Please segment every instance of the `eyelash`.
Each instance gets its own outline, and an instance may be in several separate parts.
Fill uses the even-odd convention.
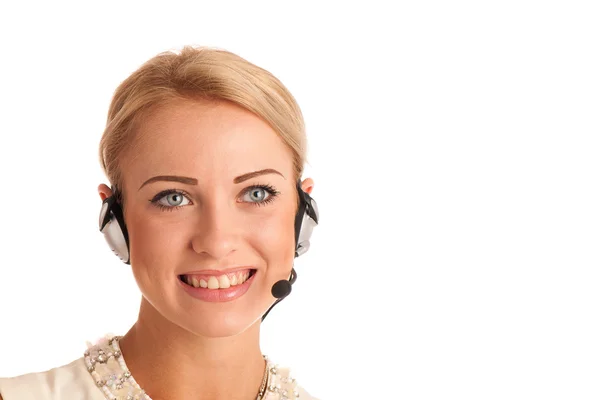
[[[190,201],[189,197],[187,193],[183,191],[174,189],[171,189],[162,191],[153,197],[150,201],[153,205],[157,207],[163,211],[173,211],[180,208],[185,206],[166,206],[158,202],[159,200],[168,195],[173,194],[177,194],[181,195],[185,197]],[[273,186],[266,184],[258,184],[248,187],[244,192],[244,194],[256,189],[262,189],[269,193],[269,195],[267,199],[260,202],[249,202],[257,207],[264,206],[273,201],[280,193]]]

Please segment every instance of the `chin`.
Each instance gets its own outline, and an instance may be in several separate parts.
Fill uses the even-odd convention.
[[[210,338],[220,338],[236,336],[241,334],[260,323],[263,313],[255,307],[251,310],[235,309],[237,310],[228,309],[228,307],[211,307],[214,308],[221,308],[212,310],[206,309],[210,307],[203,307],[202,311],[196,310],[193,317],[186,318],[182,321],[180,317],[178,322],[180,327],[198,336]]]
[[[262,316],[270,305],[270,299],[265,296],[261,296],[259,288],[252,288],[242,297],[232,301],[214,303],[199,301],[195,299],[179,302],[174,308],[169,307],[172,314],[171,322],[175,323],[185,330],[197,336],[211,338],[225,338],[239,335],[260,324]]]

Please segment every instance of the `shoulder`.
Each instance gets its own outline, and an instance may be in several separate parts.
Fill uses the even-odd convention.
[[[0,399],[7,400],[56,400],[80,399],[84,398],[94,400],[90,395],[90,387],[94,388],[93,381],[87,371],[83,358],[80,358],[68,364],[45,371],[26,374],[14,377],[4,378],[0,378]],[[68,397],[64,396],[68,393]]]

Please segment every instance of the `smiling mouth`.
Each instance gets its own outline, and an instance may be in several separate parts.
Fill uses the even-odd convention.
[[[179,275],[178,277],[180,281],[189,286],[196,288],[202,288],[211,290],[226,289],[234,286],[238,286],[244,283],[256,273],[256,269],[247,269],[249,270],[238,271],[231,273],[220,275],[211,275],[191,274]]]

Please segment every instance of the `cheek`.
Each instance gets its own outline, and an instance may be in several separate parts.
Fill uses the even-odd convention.
[[[154,274],[158,271],[153,271],[153,267],[172,265],[176,265],[174,257],[181,253],[184,237],[182,230],[172,226],[164,221],[156,218],[152,218],[148,216],[133,214],[127,223],[130,227],[130,241],[132,265],[138,266],[142,266],[146,269],[148,274]]]
[[[285,269],[291,268],[291,263],[293,259],[295,239],[294,234],[294,215],[290,216],[290,209],[285,212],[276,213],[265,218],[249,233],[257,247],[259,247],[263,257],[271,267],[275,267]]]

